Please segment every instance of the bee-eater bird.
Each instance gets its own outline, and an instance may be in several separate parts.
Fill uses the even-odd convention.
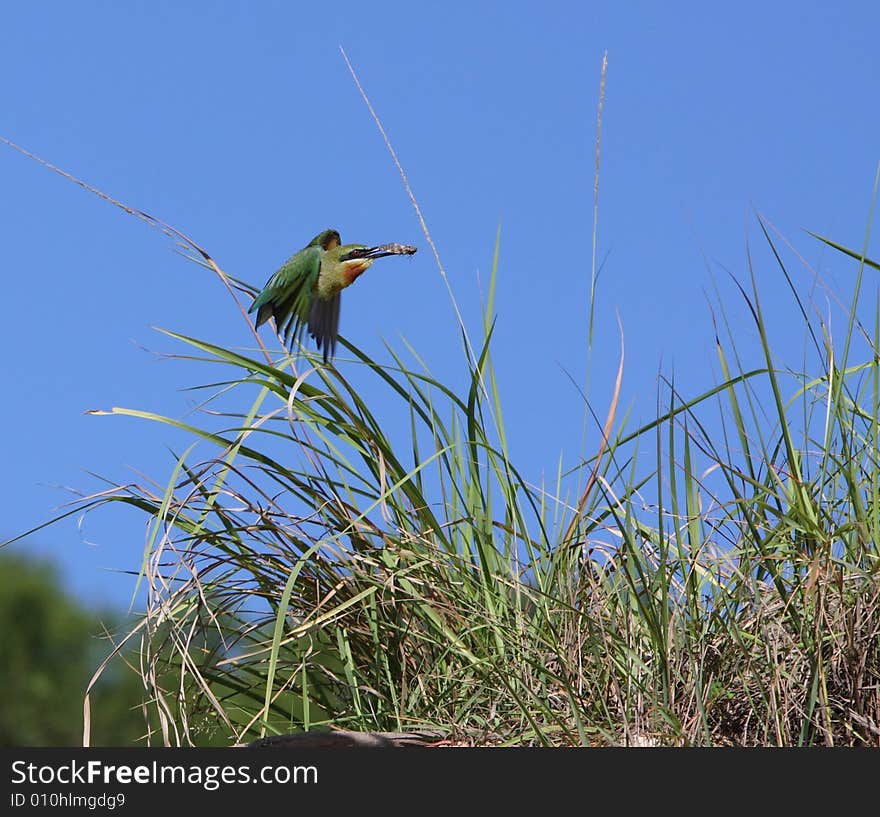
[[[331,228],[320,233],[304,248],[292,256],[268,281],[251,306],[249,312],[257,311],[257,328],[273,316],[277,331],[289,347],[294,339],[300,342],[305,327],[314,340],[326,364],[335,353],[339,324],[341,291],[352,284],[377,259],[388,255],[415,254],[416,248],[408,245],[390,244],[371,246],[356,244],[341,245],[339,232]]]

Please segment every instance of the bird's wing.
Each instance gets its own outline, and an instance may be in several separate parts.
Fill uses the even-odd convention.
[[[274,318],[277,330],[289,346],[292,338],[300,338],[305,323],[309,318],[311,306],[320,271],[322,247],[317,246],[305,248],[290,258],[269,280],[264,288],[251,305],[249,312],[257,311],[256,323],[258,327],[270,317]]]
[[[323,349],[323,359],[326,364],[335,353],[338,332],[341,300],[341,292],[328,299],[314,298],[311,304],[308,320],[309,336],[314,338],[319,351]]]

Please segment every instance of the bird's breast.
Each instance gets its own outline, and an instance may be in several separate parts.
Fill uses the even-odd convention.
[[[343,272],[343,276],[346,282],[345,286],[352,284],[360,275],[367,270],[373,261],[369,259],[358,259],[345,262]]]
[[[351,285],[372,263],[372,259],[353,259],[328,269],[322,267],[321,273],[319,277],[318,288],[319,296],[323,298],[329,298],[334,296],[343,289]]]

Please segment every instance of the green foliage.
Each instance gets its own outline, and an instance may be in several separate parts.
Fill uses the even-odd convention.
[[[107,641],[100,637],[109,625],[106,619],[85,609],[61,590],[57,577],[48,565],[4,553],[0,557],[0,657],[0,746],[81,746],[83,729],[83,694],[97,664],[109,650]],[[106,673],[95,694],[97,705],[93,725],[94,745],[133,745],[144,732],[144,719],[139,707],[144,688],[137,674],[119,661]]]

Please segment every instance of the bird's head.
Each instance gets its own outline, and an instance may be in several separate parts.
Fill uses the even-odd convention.
[[[399,244],[389,244],[373,246],[357,244],[347,244],[334,247],[327,252],[326,261],[339,272],[342,278],[344,287],[350,285],[358,277],[369,268],[376,259],[391,255],[407,254],[411,255],[416,252],[416,248]]]
[[[345,281],[346,285],[350,285],[358,277],[369,268],[375,259],[389,253],[380,252],[380,248],[357,244],[345,244],[328,250],[329,261],[338,265]]]
[[[341,241],[339,232],[333,229],[327,229],[318,234],[307,246],[312,247],[320,246],[323,250],[328,251],[339,247]]]

